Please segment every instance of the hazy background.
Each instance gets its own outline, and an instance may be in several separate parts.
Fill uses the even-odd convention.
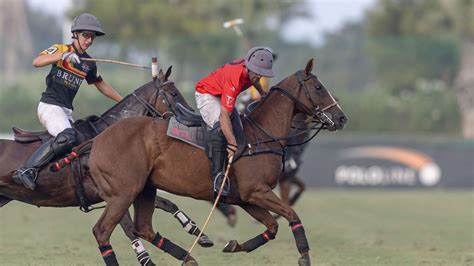
[[[87,52],[94,58],[112,59],[148,65],[152,56],[157,56],[162,69],[173,65],[172,78],[191,104],[195,106],[193,94],[195,82],[226,62],[243,56],[250,45],[270,46],[279,55],[274,65],[277,76],[269,81],[274,84],[303,67],[310,58],[316,58],[315,73],[338,99],[350,121],[342,132],[322,132],[307,147],[299,175],[308,187],[294,207],[305,225],[313,262],[319,265],[473,265],[474,256],[474,0],[327,0],[309,1],[239,0],[232,1],[216,0],[101,0],[0,0],[0,135],[11,137],[11,125],[28,129],[43,130],[36,117],[36,110],[50,67],[33,68],[30,63],[38,53],[54,43],[71,43],[70,20],[83,11],[97,15],[107,34],[98,38]],[[103,265],[90,229],[97,220],[101,211],[81,215],[77,209],[38,208],[14,201],[0,209],[0,265],[62,265],[74,263]],[[281,219],[278,239],[250,254],[220,255],[219,251],[230,238],[242,241],[262,232],[263,227],[256,224],[240,211],[236,228],[228,228],[222,216],[215,214],[207,232],[217,243],[213,249],[196,249],[196,256],[202,265],[294,265],[298,256],[287,222]],[[149,71],[110,64],[98,63],[99,73],[123,96],[152,79]],[[75,118],[104,113],[114,103],[84,82],[75,100]],[[154,221],[161,233],[187,248],[193,240],[182,231],[172,217],[157,210]],[[206,203],[166,194],[201,225],[211,205]],[[122,264],[131,265],[136,263],[128,242],[120,232],[114,234],[113,245]],[[224,21],[243,17],[242,39],[232,30],[221,27]],[[176,265],[176,260],[153,251],[152,255],[159,265]],[[356,153],[376,149],[386,151],[382,156],[347,156]]]
[[[264,45],[272,47],[278,56],[275,66],[277,76],[270,81],[273,85],[288,75],[303,67],[309,58],[316,58],[317,64],[315,72],[339,99],[351,121],[342,134],[357,133],[461,137],[473,138],[474,134],[473,73],[473,40],[472,1],[462,0],[449,1],[441,0],[411,1],[384,0],[350,1],[183,1],[179,0],[145,1],[114,1],[70,0],[56,1],[35,0],[25,1],[2,0],[0,11],[1,24],[0,69],[0,132],[8,132],[11,125],[32,129],[41,129],[36,117],[36,105],[45,87],[44,79],[50,68],[32,68],[31,61],[38,53],[52,44],[71,41],[69,32],[71,18],[82,12],[90,12],[99,18],[107,35],[96,39],[94,44],[88,51],[93,57],[122,60],[149,65],[150,56],[158,56],[161,68],[173,65],[172,77],[193,105],[192,90],[196,81],[227,61],[243,56],[249,45]],[[148,71],[107,64],[99,64],[99,71],[112,86],[125,95],[150,79]],[[75,101],[75,117],[102,113],[113,103],[102,96],[92,87],[83,85]],[[241,27],[245,37],[239,38],[232,29],[223,29],[222,22],[240,17],[246,20]]]

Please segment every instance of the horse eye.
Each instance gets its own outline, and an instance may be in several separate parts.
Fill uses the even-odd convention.
[[[323,87],[319,84],[317,84],[316,89],[317,90],[321,90],[322,88]]]

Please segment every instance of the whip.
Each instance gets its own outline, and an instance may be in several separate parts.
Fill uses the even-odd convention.
[[[217,205],[224,187],[225,183],[226,182],[228,178],[228,174],[233,160],[233,155],[229,160],[225,173],[224,179],[221,185],[218,193],[211,210],[204,224],[201,229],[201,231],[196,238],[193,244],[189,250],[188,253],[189,256],[199,239],[202,235],[211,217],[213,212]]]

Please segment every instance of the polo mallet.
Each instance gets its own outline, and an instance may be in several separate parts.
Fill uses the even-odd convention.
[[[142,65],[125,62],[114,60],[105,59],[87,58],[80,58],[80,60],[87,61],[99,62],[110,63],[118,64],[128,66],[146,69],[151,69],[153,79],[156,79],[158,75],[158,65],[157,58],[152,56],[152,60],[151,67]]]
[[[233,161],[233,156],[229,158],[229,161],[226,169],[224,178],[219,190],[212,208],[204,224],[201,229],[201,231],[196,238],[194,242],[188,252],[188,255],[190,255],[192,251],[199,239],[202,235],[212,215],[212,214],[216,207],[218,203],[226,181],[227,181],[230,168]]]
[[[235,19],[231,20],[230,20],[223,23],[223,27],[226,28],[233,28],[236,33],[240,38],[241,36],[242,38],[243,34],[239,26],[240,25],[244,23],[244,19],[240,18]]]

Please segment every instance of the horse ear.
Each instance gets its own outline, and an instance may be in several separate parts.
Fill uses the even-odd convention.
[[[307,75],[310,74],[313,68],[313,63],[314,59],[312,57],[307,63],[306,67],[305,68],[305,72]]]
[[[165,76],[161,68],[159,71],[159,77],[160,81],[164,82],[165,80]]]
[[[172,66],[170,66],[167,70],[165,76],[165,80],[166,82],[171,74],[172,70]]]

